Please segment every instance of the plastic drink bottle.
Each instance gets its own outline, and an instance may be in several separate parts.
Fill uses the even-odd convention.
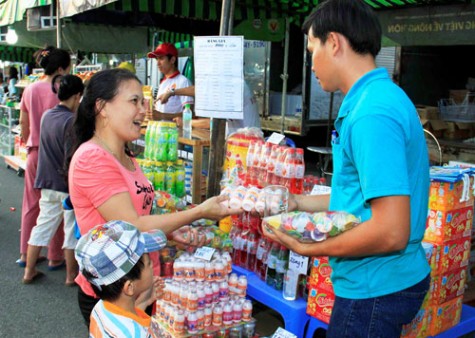
[[[195,289],[190,289],[188,292],[187,307],[186,307],[188,311],[193,312],[197,310],[198,308],[198,297],[197,293]]]
[[[198,332],[198,318],[196,313],[194,312],[189,312],[188,314],[187,321],[188,333],[189,333],[193,334]]]
[[[246,158],[247,169],[246,176],[245,185],[248,186],[252,185],[252,168],[253,162],[254,150],[256,145],[256,141],[250,141],[249,146]]]
[[[155,128],[157,141],[156,144],[156,155],[154,159],[159,161],[163,161],[164,162],[168,160],[168,123],[166,122],[158,122],[156,129]]]
[[[204,311],[200,309],[201,310],[197,310],[196,313],[198,322],[197,327],[198,325],[198,331],[200,331],[204,329]]]
[[[250,300],[246,300],[242,306],[242,320],[245,321],[250,321],[252,317],[252,310],[253,308],[252,303]]]
[[[155,191],[165,191],[166,187],[165,186],[165,179],[166,171],[164,167],[162,162],[158,161],[155,161],[154,172],[154,177],[153,182]]]
[[[283,169],[285,158],[287,151],[288,147],[280,147],[279,149],[279,153],[276,162],[274,172],[273,180],[272,184],[277,185],[282,184],[283,180],[282,176],[283,174]]]
[[[183,123],[183,137],[187,138],[191,138],[192,132],[192,112],[190,107],[191,106],[187,104],[184,109],[183,111],[183,115],[182,119]]]
[[[234,209],[238,209],[241,208],[247,189],[243,186],[241,185],[234,189],[234,190],[231,194],[231,196],[229,202],[229,206]]]
[[[247,285],[248,283],[247,278],[245,275],[241,275],[238,279],[238,286],[237,284],[238,292],[238,296],[243,297],[247,296],[246,295]]]
[[[291,183],[292,181],[295,177],[295,165],[296,161],[295,156],[295,149],[293,148],[288,148],[286,157],[285,158],[282,175],[283,182],[282,180],[281,184],[289,189],[289,192],[291,189]]]
[[[283,246],[281,246],[277,257],[276,263],[275,284],[275,289],[280,290],[282,290],[283,286],[283,281],[284,277],[288,264],[288,249]]]
[[[254,272],[256,268],[256,262],[257,242],[257,236],[255,232],[251,230],[248,237],[247,242],[247,252],[246,269],[247,269]]]
[[[149,159],[151,158],[150,154],[151,155],[152,146],[151,137],[153,127],[151,126],[154,126],[153,121],[149,121],[147,127],[145,135],[145,144],[144,155],[145,159]]]
[[[168,155],[167,157],[168,161],[172,161],[173,162],[177,160],[178,154],[178,130],[176,124],[172,122],[168,122]]]
[[[277,160],[279,145],[273,144],[271,150],[270,158],[267,167],[267,173],[266,177],[265,182],[269,184],[274,181],[275,167]]]
[[[280,246],[277,242],[273,242],[267,259],[267,267],[265,280],[268,285],[274,287],[276,282],[275,278],[276,276],[276,271],[277,257],[279,252]]]
[[[213,310],[212,325],[215,326],[219,327],[220,326],[223,324],[223,308],[220,306],[222,305],[216,304],[218,305],[214,306]]]
[[[204,310],[204,327],[209,327],[212,323],[212,310],[211,306],[206,306]]]
[[[266,239],[267,238],[263,236],[259,239],[256,252],[256,259],[255,272],[259,277],[262,281],[263,280],[265,279],[265,275],[266,263],[265,265],[266,254],[268,247],[268,243]]]
[[[297,194],[301,194],[304,192],[303,189],[303,185],[305,172],[304,153],[303,149],[302,148],[298,148],[296,149],[295,160],[295,173],[292,183],[291,181],[291,186],[290,193]]]
[[[234,323],[237,323],[241,321],[242,317],[242,304],[239,302],[235,302],[233,306],[233,319]]]
[[[228,280],[229,294],[233,295],[237,293],[238,291],[237,287],[238,283],[238,277],[236,273],[231,273]]]
[[[242,202],[242,207],[244,210],[249,212],[254,208],[258,198],[260,190],[256,187],[252,187],[248,188],[245,196],[243,201]]]
[[[296,299],[297,295],[297,288],[299,279],[299,275],[296,271],[287,270],[284,277],[283,288],[283,298],[291,301]]]
[[[185,196],[186,195],[185,184],[185,169],[183,164],[183,160],[179,159],[176,163],[175,172],[176,179],[175,184],[175,193],[177,197],[181,198]]]
[[[224,281],[222,281],[219,285],[219,299],[222,301],[227,299],[229,294],[229,287],[228,282]]]
[[[205,307],[206,303],[206,295],[204,290],[203,287],[199,287],[197,291],[198,299],[198,307],[199,309],[203,309]]]
[[[165,178],[165,182],[166,192],[167,192],[172,195],[175,195],[176,176],[175,172],[175,168],[172,161],[171,163],[171,161],[167,162],[167,166]]]
[[[185,329],[184,325],[185,323],[185,316],[183,311],[182,310],[178,310],[175,316],[174,325],[174,327],[173,328],[176,333],[184,333]]]
[[[222,315],[224,325],[229,325],[233,323],[233,308],[230,303],[225,303],[224,307],[223,308],[223,317]]]

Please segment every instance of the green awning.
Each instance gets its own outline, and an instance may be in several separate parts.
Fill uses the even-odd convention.
[[[41,6],[48,5],[52,4],[52,0],[5,0],[0,2],[0,26],[6,26],[14,23],[15,22],[23,20],[26,10],[29,8]]]
[[[31,48],[20,47],[12,46],[0,46],[0,60],[5,61],[19,62],[23,62],[27,63],[33,61],[33,55],[37,49]]]

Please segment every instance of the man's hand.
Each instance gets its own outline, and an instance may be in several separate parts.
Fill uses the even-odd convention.
[[[174,119],[173,117],[173,121],[177,124],[177,127],[181,128],[183,124],[183,121],[181,117],[175,117]]]
[[[157,97],[157,100],[161,101],[162,104],[166,104],[171,96],[172,96],[172,92],[168,91],[164,92],[166,93],[163,93]]]

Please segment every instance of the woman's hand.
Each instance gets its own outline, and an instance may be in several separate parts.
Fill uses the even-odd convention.
[[[235,215],[243,213],[243,209],[232,209],[227,207],[224,202],[228,200],[228,196],[221,195],[219,196],[211,197],[196,207],[201,211],[202,218],[210,219],[219,221],[223,218],[231,215]]]

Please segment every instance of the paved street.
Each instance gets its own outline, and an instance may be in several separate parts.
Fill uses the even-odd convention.
[[[77,304],[77,287],[72,288],[64,286],[65,270],[49,272],[45,261],[38,268],[47,275],[33,285],[22,285],[23,270],[15,262],[19,257],[19,246],[21,209],[23,189],[23,178],[18,177],[15,171],[7,169],[1,157],[0,162],[0,291],[0,337],[46,337],[50,338],[57,337],[66,338],[87,337],[87,331]],[[10,211],[11,207],[16,208],[16,211]]]

